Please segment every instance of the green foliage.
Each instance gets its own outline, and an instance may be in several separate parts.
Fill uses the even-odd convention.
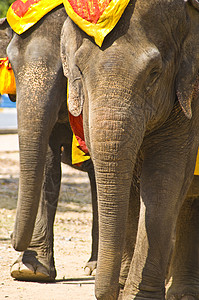
[[[2,18],[6,16],[7,12],[7,11],[9,7],[14,1],[15,0],[0,0],[0,18]]]

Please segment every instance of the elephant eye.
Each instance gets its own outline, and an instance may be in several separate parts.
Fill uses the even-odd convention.
[[[160,76],[161,73],[159,69],[155,68],[153,69],[152,69],[148,77],[148,80],[146,82],[146,89],[149,90],[156,82]]]
[[[155,83],[155,81],[159,78],[160,74],[160,71],[156,69],[152,69],[151,73],[150,74],[150,79],[151,85]]]

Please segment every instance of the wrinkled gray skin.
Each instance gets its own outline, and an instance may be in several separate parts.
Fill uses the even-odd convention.
[[[167,299],[170,300],[180,299],[185,300],[193,300],[198,299],[199,295],[199,259],[198,255],[199,235],[199,176],[194,176],[191,186],[184,201],[179,214],[177,222],[176,231],[176,237],[175,246],[172,257],[170,265],[168,269],[168,274],[167,279],[172,278],[172,284],[167,293]]]
[[[12,31],[10,27],[9,27],[7,23],[6,18],[2,18],[1,20],[0,18],[0,54],[2,58],[7,56],[6,49],[12,37]]]
[[[60,6],[44,17],[33,27],[20,36],[14,33],[7,50],[8,56],[15,74],[17,93],[17,105],[20,158],[20,174],[16,221],[12,241],[14,248],[18,251],[24,251],[11,269],[11,275],[18,279],[29,280],[53,280],[56,276],[53,249],[53,226],[59,193],[61,176],[61,149],[63,145],[62,161],[71,165],[71,151],[72,133],[69,122],[66,101],[66,79],[63,74],[60,53],[60,34],[63,23],[67,16],[63,7]],[[98,244],[98,222],[96,188],[92,161],[90,160],[82,164],[79,169],[88,172],[91,185],[93,210],[92,247],[91,257],[86,265],[91,273],[96,267]],[[1,27],[1,36],[6,40],[5,34],[9,29],[6,20]],[[23,263],[30,271],[24,269]],[[38,214],[36,219],[37,210]]]
[[[125,279],[124,269],[128,269],[128,262],[131,262],[122,297],[126,300],[165,299],[165,283],[175,235],[177,230],[176,247],[170,270],[174,280],[169,293],[169,299],[198,299],[199,291],[199,264],[195,236],[198,241],[198,199],[185,203],[185,212],[180,210],[192,180],[199,140],[199,104],[197,76],[199,67],[198,47],[199,43],[199,13],[197,9],[198,1],[168,0],[131,0],[116,28],[105,39],[101,49],[69,19],[64,23],[61,40],[62,56],[64,72],[69,79],[69,110],[75,114],[80,113],[83,102],[84,128],[86,140],[94,166],[97,186],[99,213],[99,248],[95,290],[96,298],[106,300],[117,299],[119,292],[119,276],[121,268],[120,282],[124,285]],[[140,211],[135,182],[136,174],[140,183]],[[121,265],[123,249],[125,253],[126,265]],[[135,228],[139,210],[138,230]],[[142,167],[139,175],[139,166],[142,162]],[[187,224],[183,219],[190,219]],[[179,213],[178,226],[176,226]]]

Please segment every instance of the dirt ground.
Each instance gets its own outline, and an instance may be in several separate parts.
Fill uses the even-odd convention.
[[[54,227],[55,237],[55,260],[57,272],[56,282],[47,284],[41,283],[22,282],[14,280],[10,275],[10,267],[19,255],[11,246],[10,235],[13,229],[16,209],[19,175],[19,156],[17,144],[17,135],[12,134],[10,135],[0,135],[0,299],[24,299],[28,300],[32,299],[49,300],[88,300],[95,299],[94,294],[94,277],[85,275],[84,266],[90,256],[91,242],[91,225],[92,221],[90,189],[89,182],[87,174],[73,169],[66,165],[62,165],[62,183],[59,204]]]

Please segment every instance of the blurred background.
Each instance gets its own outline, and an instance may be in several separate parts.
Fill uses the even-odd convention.
[[[7,11],[9,7],[14,1],[15,0],[0,0],[0,18],[2,18],[6,16]]]
[[[12,102],[9,98],[8,95],[4,94],[5,95],[0,95],[0,134],[4,133],[16,133],[17,131],[17,117],[16,102]]]

